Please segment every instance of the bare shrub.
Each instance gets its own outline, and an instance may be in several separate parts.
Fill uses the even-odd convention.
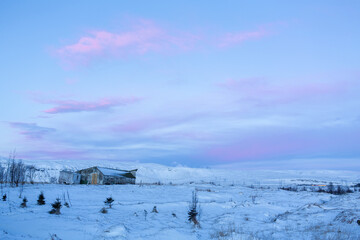
[[[322,193],[327,193],[335,195],[342,195],[350,193],[351,193],[355,192],[352,190],[347,186],[343,186],[339,185],[335,186],[334,185],[331,181],[330,184],[325,189],[321,187],[314,191]]]
[[[24,196],[23,201],[20,205],[20,207],[24,208],[27,207],[27,203],[28,201],[26,197],[25,198]]]
[[[71,203],[70,200],[69,194],[67,190],[67,194],[66,196],[64,192],[62,196],[62,197],[64,204],[64,206],[67,206],[65,207],[70,208]]]
[[[253,204],[256,204],[256,201],[257,195],[254,195],[250,196]]]
[[[24,163],[20,160],[16,161],[16,158],[15,151],[12,153],[10,153],[7,164],[6,178],[6,182],[10,182],[10,186],[14,187],[14,186],[18,187],[20,183],[23,184],[25,183],[26,168]],[[20,197],[22,192],[21,190]]]
[[[3,185],[5,181],[5,168],[0,165],[0,182],[1,194],[3,194]]]
[[[316,239],[323,240],[321,239],[332,240],[347,240],[360,239],[360,235],[357,231],[353,231],[353,229],[349,228],[344,225],[337,225],[335,226],[327,224],[323,224],[323,225],[320,224],[318,225],[311,226],[307,229],[305,229],[305,232],[309,232],[309,234],[308,238],[311,239]]]
[[[28,165],[27,167],[26,165],[27,178],[29,183],[34,184],[34,178],[36,170],[35,166],[33,165]]]
[[[289,191],[298,192],[298,187],[296,186],[291,186],[289,187],[281,187],[278,189]]]
[[[194,189],[198,192],[202,191],[205,192],[212,192],[212,190],[208,188],[206,189],[198,188]]]
[[[331,181],[327,187],[327,193],[333,194],[333,193],[335,189],[335,188],[332,182]]]
[[[352,224],[353,222],[357,222],[357,221],[359,218],[359,214],[356,213],[352,211],[348,210],[343,210],[345,211],[341,211],[334,219],[334,221],[339,221],[337,222]]]
[[[239,239],[235,237],[238,235],[239,235],[240,232],[238,228],[237,229],[233,223],[224,227],[224,226],[210,234],[210,237],[213,239],[223,240],[234,239]]]
[[[104,214],[108,213],[107,209],[104,207],[99,211]]]
[[[145,209],[144,212],[145,221],[146,219],[147,221],[147,217],[148,213]]]
[[[61,240],[61,238],[60,238],[55,234],[50,234],[50,240]]]

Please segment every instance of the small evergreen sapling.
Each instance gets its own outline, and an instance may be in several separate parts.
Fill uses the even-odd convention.
[[[61,215],[60,210],[62,206],[61,202],[59,198],[57,198],[55,202],[52,204],[51,204],[53,209],[50,211],[49,212],[50,214],[54,214],[59,215],[60,213]]]
[[[193,190],[192,197],[192,201],[189,206],[188,217],[188,221],[193,222],[195,226],[199,226],[199,223],[196,217],[198,216],[198,202],[197,193],[194,191]]]
[[[43,193],[42,191],[38,197],[37,204],[40,205],[45,205],[45,198]]]
[[[198,216],[198,211],[197,213],[196,209],[190,209],[188,212],[188,219],[189,221],[194,223],[195,226],[196,224],[197,226],[198,222],[196,218],[197,214]]]
[[[105,204],[109,206],[110,209],[112,206],[113,201],[114,203],[114,199],[111,197],[110,197],[105,200],[107,201],[104,201]]]
[[[158,213],[157,208],[158,207],[154,206],[152,212],[154,213]]]
[[[27,203],[28,201],[26,197],[25,198],[24,196],[23,201],[20,205],[20,207],[24,208],[27,207]]]

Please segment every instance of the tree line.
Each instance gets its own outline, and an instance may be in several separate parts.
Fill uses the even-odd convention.
[[[21,184],[23,184],[26,182],[34,183],[34,177],[36,169],[33,165],[27,165],[22,162],[22,160],[16,160],[15,152],[9,155],[9,157],[7,162],[4,167],[0,165],[0,179],[1,189],[3,185],[4,184],[8,184],[12,187],[17,187]]]

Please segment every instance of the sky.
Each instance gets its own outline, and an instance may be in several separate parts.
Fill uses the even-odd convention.
[[[69,1],[7,1],[0,1],[0,156],[5,157],[15,149],[18,158],[36,160],[105,160],[160,163],[171,166],[248,168],[253,169],[337,169],[360,170],[360,1],[225,1],[110,1]]]

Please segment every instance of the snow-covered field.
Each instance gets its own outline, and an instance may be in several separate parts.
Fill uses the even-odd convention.
[[[360,239],[360,226],[356,223],[360,216],[360,192],[337,195],[307,191],[296,192],[280,190],[279,186],[297,185],[329,184],[330,180],[333,184],[351,185],[359,182],[360,172],[324,171],[233,171],[217,169],[196,169],[180,167],[171,168],[159,165],[145,164],[136,166],[114,166],[121,168],[139,167],[137,185],[115,185],[109,186],[42,184],[25,185],[22,195],[28,198],[28,208],[20,208],[19,188],[5,187],[4,191],[8,197],[7,201],[0,201],[0,239],[167,239],[315,239]],[[200,204],[200,228],[187,221],[187,214],[193,191],[197,192]],[[62,206],[61,215],[50,215],[48,212],[57,197],[62,198],[69,193],[72,206],[68,207]],[[113,207],[106,214],[100,213],[106,198],[111,196],[115,199]],[[42,176],[54,177],[58,167],[54,166],[48,167],[42,166]],[[46,206],[37,206],[36,201],[41,191],[44,191]],[[159,213],[151,212],[155,205]]]

